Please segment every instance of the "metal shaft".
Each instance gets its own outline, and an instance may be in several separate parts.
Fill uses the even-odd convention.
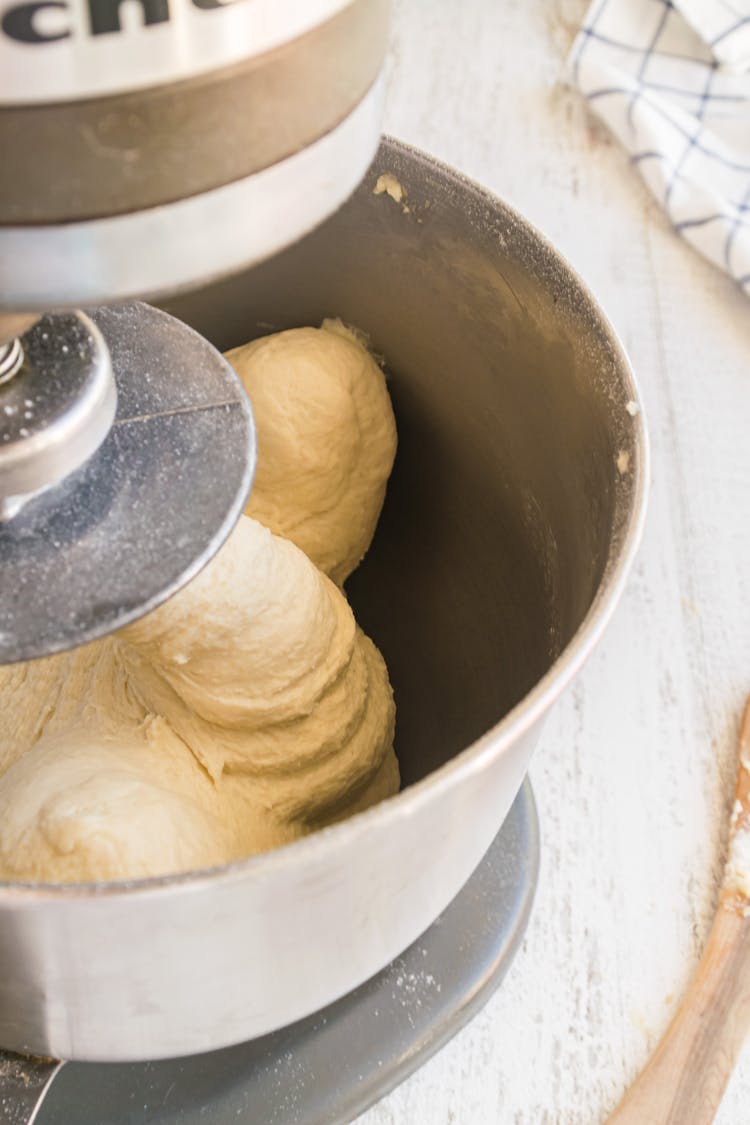
[[[12,518],[29,498],[59,482],[81,466],[103,442],[113,422],[117,398],[108,349],[97,327],[80,312],[44,316],[25,336],[0,346],[0,520]]]

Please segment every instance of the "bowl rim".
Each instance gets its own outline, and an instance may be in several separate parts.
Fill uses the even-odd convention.
[[[478,773],[537,724],[573,679],[600,640],[620,600],[642,538],[648,503],[651,458],[648,428],[637,380],[625,348],[605,311],[579,273],[549,239],[518,210],[479,182],[413,145],[384,134],[376,161],[387,153],[420,163],[491,209],[503,212],[524,235],[534,241],[588,308],[604,341],[610,347],[620,382],[624,384],[638,408],[632,420],[635,458],[628,471],[632,474],[627,513],[616,554],[610,554],[592,602],[573,636],[533,687],[489,729],[425,777],[375,805],[344,820],[272,850],[218,866],[138,879],[80,883],[49,883],[0,880],[0,904],[7,909],[118,897],[150,896],[164,891],[194,893],[209,885],[244,881],[249,877],[274,878],[278,870],[313,860],[333,848],[345,848],[347,839],[357,833],[376,830],[392,821],[410,818],[462,776]]]

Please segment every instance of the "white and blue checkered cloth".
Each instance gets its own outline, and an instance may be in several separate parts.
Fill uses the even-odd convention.
[[[728,272],[750,296],[750,0],[597,0],[590,10],[569,57],[571,79],[629,152],[649,188],[661,203],[675,228],[710,260]]]

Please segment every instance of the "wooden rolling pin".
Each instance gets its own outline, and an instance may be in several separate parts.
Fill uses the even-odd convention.
[[[750,698],[746,705],[739,738],[736,797],[731,824],[729,850],[719,904],[703,955],[688,991],[654,1055],[609,1119],[609,1125],[711,1125],[750,1028]]]

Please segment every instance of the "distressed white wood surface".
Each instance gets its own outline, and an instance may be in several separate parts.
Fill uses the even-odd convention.
[[[750,302],[673,234],[624,154],[590,115],[578,96],[560,84],[563,61],[586,6],[584,0],[404,0],[397,5],[386,129],[459,167],[514,203],[558,245],[596,292],[624,340],[640,379],[653,442],[653,489],[645,542],[622,606],[597,653],[549,721],[531,773],[541,817],[543,856],[539,890],[526,941],[500,991],[474,1022],[413,1077],[361,1118],[360,1125],[593,1125],[605,1119],[660,1037],[699,958],[717,896],[733,782],[734,745],[743,699],[750,688]],[[750,1045],[717,1118],[720,1125],[746,1125],[750,1120]]]

